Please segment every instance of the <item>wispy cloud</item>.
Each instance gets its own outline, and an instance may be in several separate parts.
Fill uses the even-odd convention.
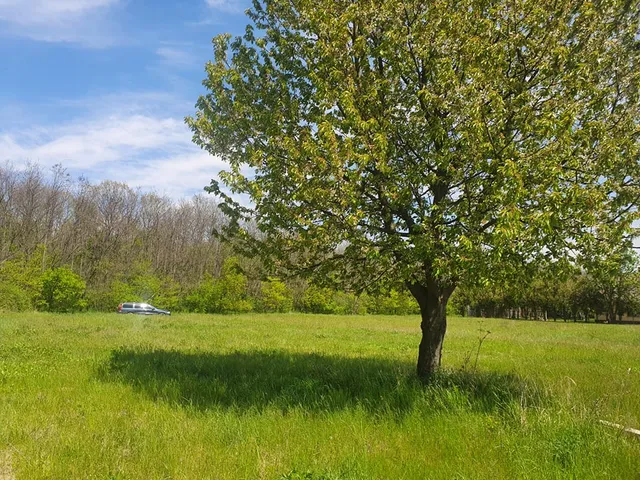
[[[120,165],[115,169],[109,166],[100,172],[101,177],[124,182],[133,187],[139,187],[145,191],[153,191],[177,199],[184,198],[203,191],[204,186],[209,185],[211,179],[216,177],[224,164],[219,159],[201,151],[194,151],[190,153],[177,155],[165,158],[133,164]]]
[[[115,34],[113,26],[109,21],[108,14],[111,9],[119,4],[121,0],[0,0],[0,31],[5,35],[21,36],[40,41],[53,42],[64,42],[84,45],[90,47],[105,47],[121,42],[121,37]]]
[[[5,155],[10,151],[14,157],[25,158],[46,164],[63,163],[70,167],[90,168],[101,163],[118,160],[127,154],[135,158],[141,150],[172,150],[189,147],[188,134],[179,120],[170,118],[158,118],[136,115],[125,117],[112,117],[87,123],[83,122],[59,127],[48,128],[40,126],[33,130],[1,135],[0,150]]]
[[[114,4],[118,3],[119,0],[0,0],[0,18],[15,22],[24,24],[33,23],[58,22],[69,16],[78,16],[99,8],[107,7]]]
[[[249,5],[247,0],[206,0],[206,4],[211,8],[217,10],[228,13],[240,13],[244,12]]]
[[[161,59],[164,64],[172,67],[181,68],[188,68],[197,65],[197,59],[193,54],[183,49],[171,46],[164,46],[157,49],[156,53]]]
[[[123,104],[119,114],[117,106],[109,105],[109,115],[103,115],[104,111],[96,112],[87,117],[77,117],[72,121],[61,126],[39,125],[10,130],[0,131],[0,162],[9,161],[18,166],[32,161],[46,167],[60,163],[74,174],[83,175],[93,182],[107,179],[123,181],[134,187],[157,191],[177,198],[198,192],[213,179],[224,165],[221,160],[202,151],[191,142],[191,134],[180,116],[160,114],[153,109],[141,108],[139,112],[131,112],[131,107]]]

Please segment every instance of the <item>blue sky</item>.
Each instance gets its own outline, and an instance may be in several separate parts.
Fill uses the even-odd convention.
[[[61,163],[74,176],[83,175],[94,183],[104,179],[124,181],[133,186],[178,198],[200,192],[224,165],[220,160],[205,153],[192,144],[190,134],[182,119],[192,113],[199,94],[203,93],[204,64],[211,56],[211,38],[219,33],[241,34],[248,20],[244,13],[251,0],[157,0],[150,2],[139,0],[0,0],[0,164],[9,160],[16,168],[34,162],[46,167]]]

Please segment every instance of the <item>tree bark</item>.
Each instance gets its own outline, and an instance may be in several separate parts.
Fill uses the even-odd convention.
[[[442,287],[431,281],[430,288],[416,284],[409,285],[409,289],[419,304],[421,313],[421,325],[422,337],[418,348],[417,375],[423,380],[427,380],[440,368],[443,342],[447,327],[446,314],[447,303],[455,287]]]

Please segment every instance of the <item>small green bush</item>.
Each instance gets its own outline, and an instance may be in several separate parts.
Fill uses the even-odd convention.
[[[12,259],[0,262],[0,311],[21,311],[33,309],[38,299],[41,289],[41,282],[42,256],[41,249],[37,249],[30,257],[21,254],[17,255]]]
[[[259,304],[260,310],[264,312],[278,312],[283,313],[292,311],[293,305],[293,297],[291,292],[285,283],[275,278],[269,278],[266,282],[262,282],[261,286]]]
[[[65,267],[61,267],[55,269],[49,270],[42,275],[42,284],[40,296],[40,306],[49,311],[54,312],[70,312],[82,310],[88,305],[84,297],[86,286],[82,278],[71,270]]]
[[[302,303],[302,311],[310,313],[316,313],[331,314],[335,312],[336,306],[333,300],[333,293],[330,289],[316,286],[311,284],[304,292]]]
[[[362,315],[367,314],[367,296],[365,295],[358,296],[352,293],[348,293],[339,291],[333,293],[334,313],[344,315]]]
[[[234,257],[230,257],[224,263],[221,278],[214,278],[207,273],[200,285],[187,296],[183,304],[185,310],[200,313],[229,313],[233,312],[240,313],[248,312],[253,310],[253,305],[248,296],[248,280],[239,267],[238,260]]]
[[[392,289],[387,293],[369,297],[367,308],[369,313],[387,315],[396,315],[419,314],[419,307],[417,303],[410,293],[403,290]]]
[[[2,282],[0,285],[0,311],[22,311],[29,310],[32,306],[31,299],[27,291],[19,285],[7,282]]]
[[[171,278],[168,277],[163,279],[159,290],[151,302],[156,306],[174,312],[182,310],[181,299],[181,289],[179,284]]]
[[[242,272],[239,261],[236,257],[231,257],[225,260],[222,270],[222,275],[219,281],[221,297],[220,306],[219,313],[235,312],[240,313],[248,312],[253,310],[253,306],[248,296],[248,282],[247,278]]]
[[[121,279],[116,279],[104,287],[99,289],[95,288],[88,288],[86,295],[88,304],[90,308],[103,311],[113,311],[120,303],[128,301],[142,301],[142,298],[135,294],[133,287]]]
[[[184,309],[191,312],[200,313],[211,313],[219,308],[219,305],[221,293],[217,280],[207,274],[205,276],[197,287],[184,299],[183,304]]]

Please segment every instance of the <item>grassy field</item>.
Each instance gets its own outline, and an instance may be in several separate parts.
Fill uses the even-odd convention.
[[[598,418],[640,428],[640,327],[452,318],[446,340],[443,361],[447,371],[425,387],[413,376],[419,321],[416,317],[278,315],[138,317],[113,314],[30,314],[0,314],[0,479],[150,479],[154,478],[223,479],[418,479],[513,478],[640,479],[640,440],[598,423]],[[479,339],[489,332],[477,356]]]

